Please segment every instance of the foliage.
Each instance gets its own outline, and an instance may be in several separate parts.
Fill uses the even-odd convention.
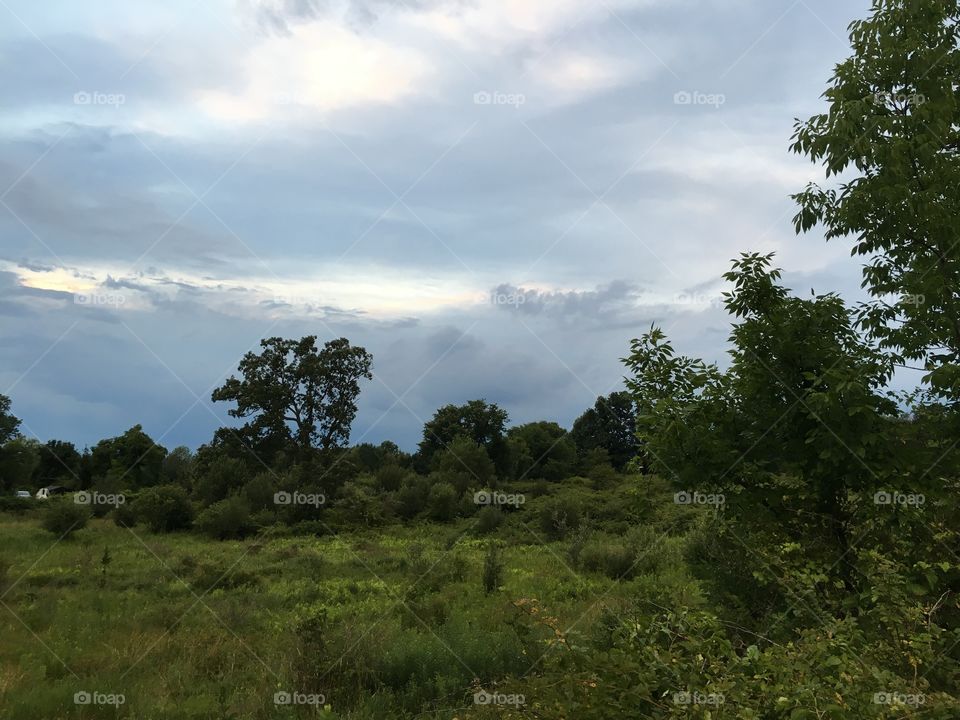
[[[4,444],[16,437],[19,433],[18,429],[20,425],[21,421],[11,413],[12,400],[5,395],[0,394],[0,445]]]
[[[194,508],[186,492],[181,487],[174,485],[164,485],[146,489],[140,493],[133,502],[133,510],[139,520],[147,525],[154,532],[163,533],[186,529],[192,525],[195,513]]]
[[[91,451],[89,469],[94,483],[112,474],[115,479],[123,488],[143,488],[160,484],[162,466],[167,453],[166,449],[155,443],[143,430],[139,423],[120,436],[100,441]]]
[[[476,444],[484,447],[489,457],[494,463],[498,474],[505,475],[508,469],[509,457],[504,428],[508,419],[507,412],[494,403],[488,403],[483,400],[474,400],[460,406],[447,405],[438,409],[432,418],[425,423],[416,458],[417,467],[422,473],[430,469],[435,455],[448,447],[459,437],[469,438]]]
[[[252,533],[255,529],[251,516],[249,505],[245,499],[240,496],[232,496],[226,499],[216,502],[200,512],[195,521],[195,527],[202,533],[209,537],[220,540],[233,539],[240,539]]]
[[[872,338],[895,353],[898,361],[921,360],[927,371],[926,379],[940,396],[956,402],[960,397],[960,249],[956,242],[960,179],[960,108],[957,97],[957,79],[960,75],[960,6],[952,0],[874,0],[871,15],[850,25],[853,55],[837,65],[825,94],[829,110],[796,125],[793,150],[824,166],[827,177],[844,175],[842,186],[824,189],[814,184],[794,196],[800,207],[794,223],[801,232],[822,223],[828,239],[852,236],[853,253],[869,258],[863,270],[863,283],[874,299],[863,307],[860,318]]]
[[[59,538],[65,539],[69,537],[75,532],[82,529],[86,526],[90,514],[85,506],[75,503],[72,498],[61,497],[46,501],[48,506],[44,509],[42,520],[43,528]]]
[[[40,463],[41,455],[39,442],[31,438],[16,437],[0,447],[0,486],[4,489],[18,490],[31,487],[34,474]]]
[[[570,437],[574,442],[579,453],[583,455],[597,449],[605,450],[613,467],[621,471],[637,455],[637,439],[635,433],[635,411],[632,398],[629,392],[622,391],[612,393],[605,397],[598,397],[595,405],[576,419],[570,432]]]
[[[359,380],[373,378],[370,371],[372,356],[361,347],[354,347],[344,338],[328,341],[320,351],[316,347],[316,336],[306,336],[297,341],[275,337],[261,340],[262,353],[248,352],[239,363],[240,379],[232,377],[212,393],[213,401],[235,401],[237,406],[229,411],[232,417],[253,419],[246,425],[255,437],[276,436],[286,438],[302,452],[317,447],[327,450],[344,445],[349,438],[350,426],[357,412],[356,401],[360,391]]]
[[[558,481],[572,474],[575,469],[577,456],[577,449],[569,434],[555,422],[533,422],[511,428],[508,433],[508,440],[515,465],[515,474],[518,479],[531,478],[541,478],[553,481]]]

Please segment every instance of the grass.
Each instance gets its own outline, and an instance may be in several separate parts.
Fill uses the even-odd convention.
[[[450,710],[470,703],[478,685],[523,675],[548,647],[546,638],[523,629],[516,601],[533,598],[564,626],[575,624],[586,633],[608,605],[635,592],[649,577],[615,581],[628,550],[613,536],[611,562],[605,562],[602,533],[589,541],[590,569],[571,569],[567,540],[541,544],[533,514],[509,518],[497,532],[478,536],[472,519],[444,525],[421,523],[319,537],[258,537],[240,541],[212,541],[191,533],[153,534],[142,527],[123,529],[107,519],[95,519],[71,538],[59,541],[41,528],[37,516],[0,516],[0,565],[8,564],[0,614],[0,705],[4,719],[71,718],[279,718],[323,716],[341,718],[422,716],[451,717]],[[491,537],[498,541],[504,568],[498,592],[486,593],[483,581],[484,557]],[[275,692],[324,695],[325,707],[275,704]],[[83,691],[125,696],[123,705],[76,705],[73,695]],[[109,548],[109,563],[103,565],[104,548]]]

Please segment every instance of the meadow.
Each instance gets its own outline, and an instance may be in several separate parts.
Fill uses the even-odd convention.
[[[497,716],[513,712],[536,717],[538,699],[526,694],[525,677],[540,668],[545,654],[563,652],[571,642],[595,642],[616,619],[618,607],[643,596],[643,587],[690,585],[691,600],[697,597],[668,526],[684,526],[671,506],[669,522],[658,509],[673,501],[665,486],[624,477],[618,487],[593,497],[580,528],[549,540],[537,524],[537,509],[548,497],[534,497],[495,528],[484,533],[476,517],[445,524],[418,522],[318,536],[293,535],[279,524],[241,541],[216,541],[185,532],[156,535],[142,526],[120,527],[110,517],[94,518],[83,529],[60,541],[39,526],[40,508],[1,517],[0,540],[5,567],[0,650],[0,686],[6,718],[240,718],[329,717],[333,718]],[[574,478],[549,489],[552,496],[584,496],[590,481]],[[78,704],[76,693],[89,693],[90,704]],[[488,707],[477,693],[496,695]]]

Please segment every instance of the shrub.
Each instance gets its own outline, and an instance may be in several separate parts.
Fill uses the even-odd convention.
[[[493,541],[489,541],[487,545],[487,550],[484,559],[484,563],[482,579],[485,592],[489,594],[497,590],[502,583],[504,566],[499,554],[499,550],[497,546]]]
[[[382,491],[393,492],[399,490],[410,473],[406,470],[395,464],[387,464],[380,468],[375,475],[378,486]]]
[[[64,539],[68,537],[85,526],[89,518],[88,507],[74,503],[72,499],[61,498],[47,501],[49,505],[46,510],[42,522],[44,529]]]
[[[487,534],[493,531],[499,527],[503,521],[504,517],[503,513],[499,508],[492,505],[489,505],[482,508],[478,514],[476,529],[479,534]]]
[[[561,539],[566,536],[567,532],[580,526],[581,513],[579,504],[568,498],[552,498],[542,505],[539,514],[539,528],[549,539]]]
[[[441,521],[448,521],[454,518],[457,512],[458,500],[458,495],[454,487],[448,483],[438,483],[431,488],[428,499],[428,507],[431,518]]]
[[[610,544],[590,543],[583,548],[580,555],[580,559],[584,568],[589,571],[602,573],[612,579],[628,579],[635,574],[636,553],[631,547],[621,544]]]
[[[196,528],[202,533],[210,537],[221,540],[242,538],[253,532],[255,528],[251,518],[249,505],[246,500],[238,496],[232,496],[226,499],[216,502],[201,512],[196,521]]]
[[[171,485],[163,485],[143,490],[133,504],[133,510],[139,520],[144,522],[154,532],[168,532],[189,528],[192,524],[195,512],[185,490],[179,486]]]
[[[137,515],[132,505],[124,503],[115,508],[112,516],[115,524],[120,527],[130,528],[135,526],[137,522]]]

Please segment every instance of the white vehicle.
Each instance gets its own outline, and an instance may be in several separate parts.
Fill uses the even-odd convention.
[[[64,494],[66,492],[64,488],[60,486],[48,486],[37,491],[35,495],[36,499],[46,500],[58,495]]]

